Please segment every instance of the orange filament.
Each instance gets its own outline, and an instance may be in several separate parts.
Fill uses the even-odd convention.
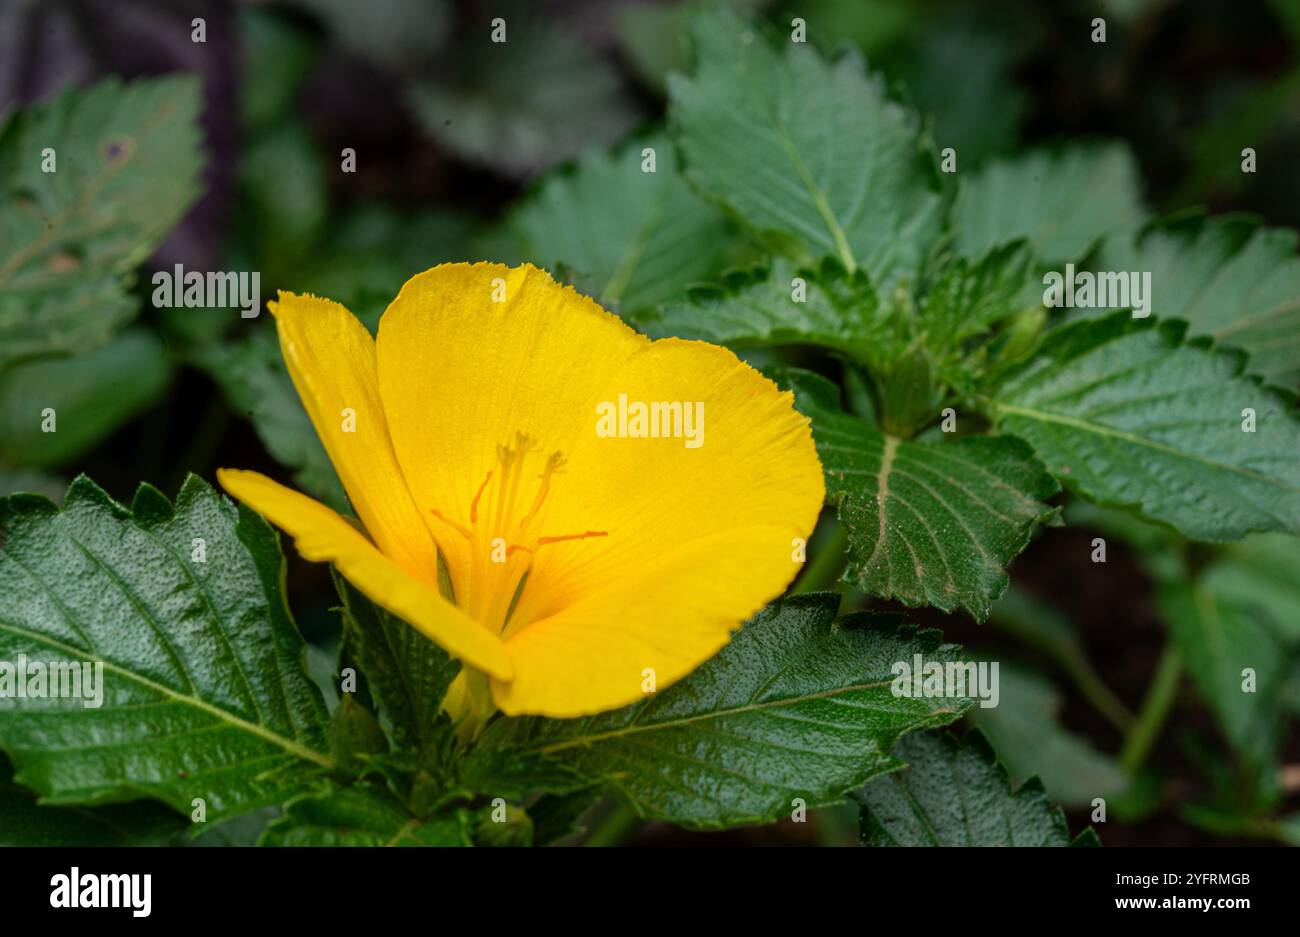
[[[566,541],[579,540],[596,537],[608,536],[608,532],[602,531],[589,531],[578,534],[539,537],[534,548],[512,543],[507,549],[507,556],[516,551],[522,551],[532,554],[536,553],[536,549],[549,544]]]

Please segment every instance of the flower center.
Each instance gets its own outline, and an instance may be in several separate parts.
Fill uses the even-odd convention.
[[[469,543],[470,557],[467,582],[456,581],[457,602],[472,617],[498,632],[503,631],[521,593],[538,549],[558,542],[608,536],[604,530],[544,536],[542,529],[548,499],[555,477],[563,472],[565,459],[559,451],[543,455],[535,440],[521,432],[516,433],[512,444],[497,446],[497,466],[488,472],[471,500],[468,528],[434,507],[430,513]]]

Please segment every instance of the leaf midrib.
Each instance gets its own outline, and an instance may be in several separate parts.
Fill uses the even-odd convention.
[[[71,645],[0,619],[0,629],[53,648],[75,659],[87,659],[103,665],[105,669],[134,682],[160,695],[192,707],[236,728],[265,740],[304,760],[310,761],[327,768],[333,768],[332,759],[292,739],[286,738],[256,723],[249,722],[198,697],[183,694],[105,659],[97,654]]]
[[[802,182],[808,190],[815,207],[826,225],[840,255],[840,259],[849,275],[855,274],[858,266],[846,234],[830,206],[828,200],[798,151],[786,125],[772,112],[771,117],[782,147],[786,152]]]
[[[1215,460],[1153,440],[1149,438],[1084,419],[1006,403],[996,402],[993,407],[1001,413],[1009,413],[1044,422],[1069,426],[1099,435],[1119,439],[1182,459],[1197,462],[1212,468],[1226,470],[1287,491],[1300,492],[1300,488],[1288,484],[1280,479],[1243,467]]]
[[[659,221],[663,208],[663,198],[656,200],[632,238],[623,251],[615,267],[601,293],[600,299],[602,304],[617,304],[621,302],[624,291],[637,271],[646,245]]]
[[[851,685],[799,696],[783,698],[766,702],[755,702],[645,725],[633,725],[614,730],[567,739],[548,745],[543,745],[536,750],[543,754],[548,754],[611,739],[622,738],[636,734],[678,728],[700,722],[738,714],[790,707],[804,702],[835,697],[846,693],[876,689],[891,685],[893,678],[878,681]],[[951,711],[943,706],[930,711],[929,715]]]

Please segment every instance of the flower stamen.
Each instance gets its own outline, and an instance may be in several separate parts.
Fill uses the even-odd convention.
[[[431,508],[430,513],[436,518],[442,521],[462,535],[467,540],[473,540],[472,532],[459,523],[448,517],[441,511],[436,508]]]
[[[587,539],[590,538],[608,536],[608,531],[587,531],[583,533],[554,536],[545,536],[538,538],[534,547],[530,547],[519,544],[512,544],[507,547],[507,557],[518,550],[531,554],[535,554],[537,549],[543,546],[559,542]]]
[[[493,470],[489,470],[484,480],[481,484],[471,503],[470,516],[471,523],[477,523],[478,518],[477,513],[479,503],[482,496],[493,476]]]
[[[555,536],[538,536],[545,526],[549,500],[555,476],[563,470],[567,460],[559,450],[544,456],[537,441],[523,432],[515,432],[510,443],[496,445],[497,466],[487,472],[471,499],[466,525],[434,509],[433,514],[468,540],[468,563],[455,585],[458,602],[466,612],[492,630],[502,629],[532,567],[533,558],[542,547],[556,543],[608,536],[608,531],[591,530]]]

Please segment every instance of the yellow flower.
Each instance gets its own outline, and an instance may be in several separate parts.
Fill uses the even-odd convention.
[[[321,298],[283,293],[272,307],[287,368],[366,533],[327,507],[254,472],[224,469],[218,475],[224,488],[290,534],[304,559],[330,562],[367,597],[420,630],[466,666],[446,706],[480,722],[494,705],[507,713],[574,717],[622,706],[685,675],[721,648],[735,628],[784,589],[798,571],[798,541],[809,536],[823,500],[822,474],[806,420],[792,408],[792,398],[721,346],[674,339],[650,341],[592,302],[533,266],[442,265],[410,279],[382,317],[376,340],[344,306]],[[446,599],[439,591],[439,551],[454,589]],[[639,418],[641,404],[658,419]]]

